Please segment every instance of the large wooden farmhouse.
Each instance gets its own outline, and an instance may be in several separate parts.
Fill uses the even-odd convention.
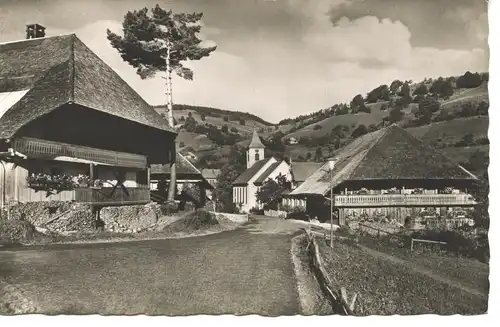
[[[1,187],[0,206],[7,203],[57,200],[102,205],[142,204],[150,201],[149,180],[149,168],[151,164],[166,164],[175,160],[175,133],[164,119],[104,62],[73,34],[61,36],[36,38],[0,44],[0,183]]]
[[[464,218],[477,202],[468,194],[477,178],[465,169],[454,163],[435,149],[425,145],[399,126],[392,125],[358,138],[342,149],[328,162],[318,169],[298,187],[290,193],[290,197],[303,200],[310,215],[325,220],[330,218],[330,190],[334,193],[334,207],[338,218],[336,223],[342,225],[346,223],[346,219],[362,216],[383,216],[404,223],[409,218],[421,217]]]

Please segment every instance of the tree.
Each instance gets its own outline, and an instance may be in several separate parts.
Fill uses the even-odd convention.
[[[422,83],[414,90],[413,95],[426,95],[428,93],[428,89],[426,85]]]
[[[281,204],[282,196],[283,192],[290,189],[290,184],[286,178],[286,176],[280,173],[274,180],[270,178],[265,181],[261,187],[256,193],[256,197],[259,202],[264,204],[264,209],[277,209],[280,202]]]
[[[477,87],[481,85],[483,81],[483,77],[479,74],[478,73],[474,73],[474,74],[469,71],[468,71],[463,75],[457,78],[456,84],[457,88],[473,88]]]
[[[403,98],[410,98],[410,87],[408,82],[405,82],[402,86],[400,92],[397,94]]]
[[[240,119],[239,122],[240,125],[245,125],[245,123],[246,123],[244,119]]]
[[[322,129],[322,125],[318,124],[315,124],[313,128],[313,130],[321,130]]]
[[[366,102],[369,103],[374,103],[380,100],[388,101],[390,98],[390,94],[389,87],[386,85],[381,85],[370,92],[369,92],[366,98]]]
[[[483,116],[487,116],[488,114],[489,104],[485,101],[481,101],[478,105],[476,112],[477,112],[477,115]]]
[[[172,90],[172,72],[187,80],[193,80],[193,71],[183,65],[183,61],[190,60],[199,60],[210,55],[215,50],[217,46],[207,47],[201,46],[202,40],[197,36],[201,29],[200,21],[203,15],[202,13],[174,13],[170,10],[164,10],[158,4],[149,12],[148,8],[127,12],[122,23],[123,36],[114,33],[107,29],[107,37],[111,44],[120,54],[123,60],[133,66],[139,76],[143,79],[154,77],[158,72],[166,72],[167,86],[167,112],[169,125],[174,128]],[[170,166],[171,175],[167,202],[171,203],[175,200],[176,186],[176,169],[174,160]]]
[[[428,97],[419,103],[418,110],[416,114],[417,115],[424,115],[429,114],[431,115],[436,112],[439,111],[440,107],[440,103],[438,100]]]
[[[202,121],[205,121],[206,119],[206,118],[205,114],[202,113],[200,118],[201,118]]]
[[[364,100],[361,94],[357,94],[352,100],[350,104],[352,114],[359,112],[364,112],[368,109],[367,108],[365,105]]]
[[[394,80],[391,84],[389,88],[392,94],[396,94],[399,89],[403,84],[403,82],[399,80]]]
[[[228,116],[224,116],[223,118],[224,122],[228,122],[229,121],[229,117]]]
[[[393,108],[389,113],[388,120],[390,123],[394,123],[402,120],[404,113],[398,108]]]
[[[319,146],[316,150],[315,155],[315,161],[320,162],[322,158],[323,154],[322,152],[322,148],[320,147]]]
[[[236,209],[233,200],[232,194],[233,188],[232,184],[236,179],[246,168],[246,156],[245,151],[234,146],[230,151],[227,162],[221,169],[221,171],[217,178],[216,187],[213,194],[216,204],[217,211],[228,212],[235,212]]]
[[[354,131],[353,129],[352,135],[351,133],[352,138],[356,138],[365,134],[368,133],[368,130],[366,126],[362,124],[361,123]]]
[[[434,81],[429,91],[431,93],[445,99],[450,97],[454,92],[454,90],[451,79],[444,79],[440,76],[438,79]]]

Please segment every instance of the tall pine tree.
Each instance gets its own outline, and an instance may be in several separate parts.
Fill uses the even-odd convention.
[[[201,30],[200,21],[203,15],[202,13],[174,13],[170,10],[166,10],[157,5],[150,11],[146,8],[127,12],[122,23],[123,37],[107,30],[107,37],[111,44],[120,54],[123,60],[137,69],[137,74],[144,79],[154,77],[157,73],[166,72],[167,88],[167,117],[170,125],[174,128],[172,92],[172,72],[187,80],[193,80],[193,72],[182,63],[189,60],[199,60],[210,55],[215,50],[217,46],[204,47],[198,34]],[[171,175],[168,196],[168,202],[174,202],[176,189],[176,175],[175,162],[171,162]]]

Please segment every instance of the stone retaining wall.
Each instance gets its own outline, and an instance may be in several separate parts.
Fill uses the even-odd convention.
[[[248,214],[237,214],[221,213],[217,213],[212,211],[209,213],[216,215],[217,219],[221,218],[229,220],[236,223],[244,223],[248,222]]]
[[[37,227],[42,227],[55,232],[78,230],[83,231],[95,230],[95,218],[90,206],[80,204],[72,202],[58,201],[48,201],[46,202],[36,202],[20,203],[13,205],[10,209],[10,219],[17,220],[25,220]]]
[[[117,207],[105,207],[100,210],[100,218],[104,224],[104,229],[109,231],[120,232],[139,232],[144,230],[157,223],[158,219],[161,215],[161,206],[155,203],[151,203],[144,205],[121,206]]]

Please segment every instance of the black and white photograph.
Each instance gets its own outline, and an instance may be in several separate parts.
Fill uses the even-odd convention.
[[[175,316],[217,315],[278,317],[289,316],[389,316],[440,315],[483,316],[491,313],[490,296],[490,215],[490,138],[490,50],[489,1],[479,0],[0,0],[0,319],[30,315]]]

